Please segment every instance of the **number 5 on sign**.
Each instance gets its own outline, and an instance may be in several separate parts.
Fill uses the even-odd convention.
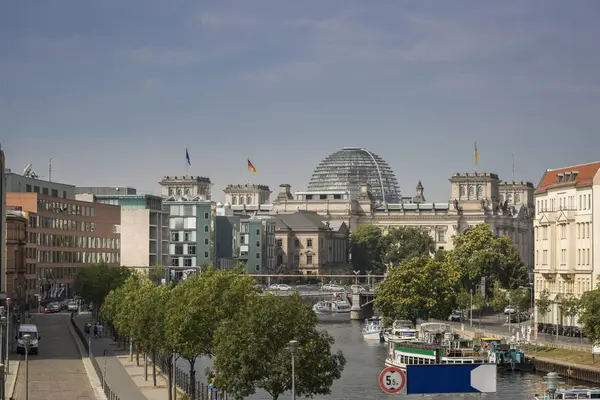
[[[402,392],[405,387],[406,383],[406,375],[404,371],[398,368],[394,367],[386,367],[380,374],[379,378],[379,382],[380,386],[384,392],[393,394],[397,394]]]

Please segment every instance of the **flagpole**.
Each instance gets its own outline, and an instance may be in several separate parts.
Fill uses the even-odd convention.
[[[512,155],[512,179],[514,183],[515,180],[515,161],[514,152]]]

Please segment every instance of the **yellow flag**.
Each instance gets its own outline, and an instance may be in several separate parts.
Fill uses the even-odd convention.
[[[478,164],[479,157],[479,153],[478,151],[476,142],[475,141],[474,150],[474,160],[476,167]]]

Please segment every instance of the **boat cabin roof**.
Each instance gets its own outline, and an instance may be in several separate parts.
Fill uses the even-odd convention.
[[[583,388],[563,389],[561,388],[556,391],[557,399],[600,399],[600,388]]]
[[[501,341],[501,338],[488,337],[484,337],[480,339],[483,341],[487,341],[485,342],[491,341],[489,342],[494,341]]]

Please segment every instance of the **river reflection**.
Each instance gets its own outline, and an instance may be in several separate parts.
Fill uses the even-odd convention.
[[[398,395],[385,394],[380,388],[378,382],[378,375],[384,367],[384,362],[386,355],[385,345],[372,341],[364,341],[361,334],[362,324],[356,321],[342,323],[321,323],[318,328],[327,330],[335,339],[335,347],[342,350],[347,360],[347,364],[341,379],[335,382],[332,388],[332,394],[327,396],[315,396],[315,399],[372,400],[399,399]],[[482,398],[490,400],[531,400],[534,394],[544,392],[543,376],[538,374],[502,373],[498,377],[497,393],[484,395],[442,395],[410,396],[415,398],[438,399]],[[199,376],[203,376],[205,367],[211,364],[209,359],[198,360],[196,367]],[[247,399],[252,400],[266,400],[270,399],[269,395],[263,392],[258,392]],[[188,369],[189,365],[183,360],[179,360],[180,367]],[[280,400],[291,400],[291,394],[280,396]],[[568,382],[569,386],[575,385],[575,382]]]

